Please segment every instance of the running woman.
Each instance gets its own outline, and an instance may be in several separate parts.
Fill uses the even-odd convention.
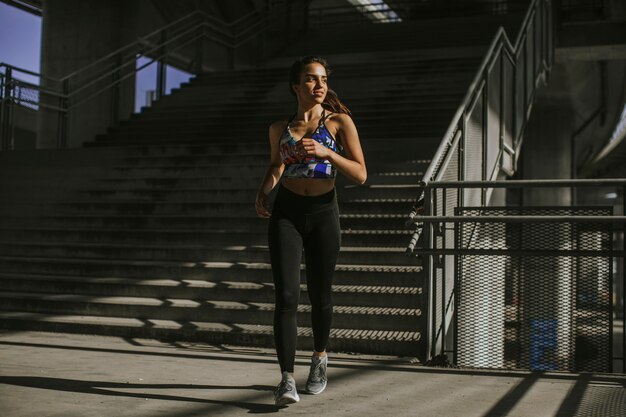
[[[329,67],[324,58],[309,56],[295,61],[289,73],[289,86],[297,101],[297,111],[290,119],[275,121],[269,128],[271,161],[257,194],[255,206],[258,217],[269,218],[268,239],[275,291],[274,338],[282,378],[275,392],[275,403],[280,406],[300,401],[293,375],[297,336],[297,313],[300,289],[300,266],[303,248],[305,255],[307,288],[312,308],[311,316],[314,344],[311,367],[305,389],[309,394],[319,394],[326,388],[328,359],[326,349],[330,334],[332,310],[332,279],[341,243],[341,234],[335,183],[337,171],[358,185],[366,182],[367,172],[358,133],[349,110],[328,86]],[[280,183],[271,213],[267,195]]]

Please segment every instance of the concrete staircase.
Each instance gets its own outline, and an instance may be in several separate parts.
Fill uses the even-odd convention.
[[[287,68],[281,67],[199,75],[171,94],[90,143],[85,149],[18,152],[0,154],[0,325],[7,329],[30,329],[211,342],[221,344],[272,346],[273,287],[266,240],[267,220],[256,218],[253,199],[269,160],[267,132],[271,121],[290,116],[296,108],[287,86]],[[404,224],[416,194],[416,186],[478,66],[480,57],[430,58],[408,55],[400,60],[336,64],[330,82],[353,111],[368,165],[369,178],[365,186],[355,186],[341,178],[337,181],[343,242],[333,288],[335,311],[330,350],[351,352],[421,356],[424,300],[421,266],[403,253],[411,236]],[[313,347],[305,285],[299,313],[299,349]]]

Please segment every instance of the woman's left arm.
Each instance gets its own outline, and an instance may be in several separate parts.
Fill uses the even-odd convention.
[[[341,173],[353,182],[360,184],[364,184],[367,178],[367,172],[364,157],[356,127],[351,117],[346,114],[338,114],[333,116],[332,121],[338,123],[338,128],[335,136],[340,139],[342,145],[344,150],[345,157],[325,147],[313,139],[307,138],[303,138],[301,142],[306,152],[307,156],[314,156],[321,159],[327,159]]]

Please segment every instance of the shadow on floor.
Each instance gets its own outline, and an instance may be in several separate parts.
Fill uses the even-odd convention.
[[[250,413],[270,413],[277,412],[280,408],[273,405],[244,401],[227,401],[172,395],[160,395],[144,392],[132,393],[117,390],[142,389],[182,389],[205,390],[218,390],[259,391],[263,392],[263,397],[267,397],[266,391],[272,392],[274,387],[259,385],[225,386],[211,385],[173,384],[143,384],[95,381],[90,381],[32,376],[0,376],[0,384],[7,384],[17,386],[68,392],[111,396],[187,402],[231,406],[238,407],[246,410]]]

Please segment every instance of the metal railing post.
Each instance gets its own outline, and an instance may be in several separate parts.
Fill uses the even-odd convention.
[[[121,84],[120,80],[121,78],[120,72],[120,68],[122,60],[121,58],[121,54],[117,54],[115,61],[115,64],[118,69],[111,74],[111,96],[110,121],[111,125],[115,126],[119,123],[120,106]]]
[[[167,40],[165,31],[164,29],[161,33],[162,47],[160,53],[161,53],[161,57],[157,62],[156,94],[156,99],[159,100],[165,95],[166,87],[166,48],[164,44]]]
[[[20,91],[18,88],[17,83],[14,82],[13,85],[9,109],[9,120],[8,124],[10,127],[9,129],[8,142],[6,145],[6,150],[15,150],[15,130],[16,126],[15,119],[15,115],[16,109],[19,105],[19,99]]]
[[[4,81],[2,90],[0,93],[0,97],[2,100],[1,126],[2,130],[0,132],[1,139],[0,150],[4,151],[8,150],[8,146],[11,128],[10,123],[11,116],[12,94],[13,85],[12,74],[12,69],[7,66],[4,77]]]
[[[57,148],[62,149],[66,148],[68,142],[69,122],[69,100],[70,80],[68,78],[63,80],[62,85],[62,94],[59,100],[59,110],[57,130]]]
[[[427,304],[424,313],[424,319],[426,334],[424,338],[430,346],[426,346],[424,350],[425,357],[432,357],[432,347],[434,344],[432,338],[432,333],[433,324],[431,323],[434,319],[432,314],[433,304],[432,290],[433,286],[432,260],[430,255],[426,255],[422,257],[422,267],[426,274],[423,291],[427,296]],[[423,210],[423,214],[428,216],[432,215],[432,190],[427,184],[424,188]],[[432,223],[425,223],[422,230],[424,246],[429,250],[433,250],[432,231]]]

